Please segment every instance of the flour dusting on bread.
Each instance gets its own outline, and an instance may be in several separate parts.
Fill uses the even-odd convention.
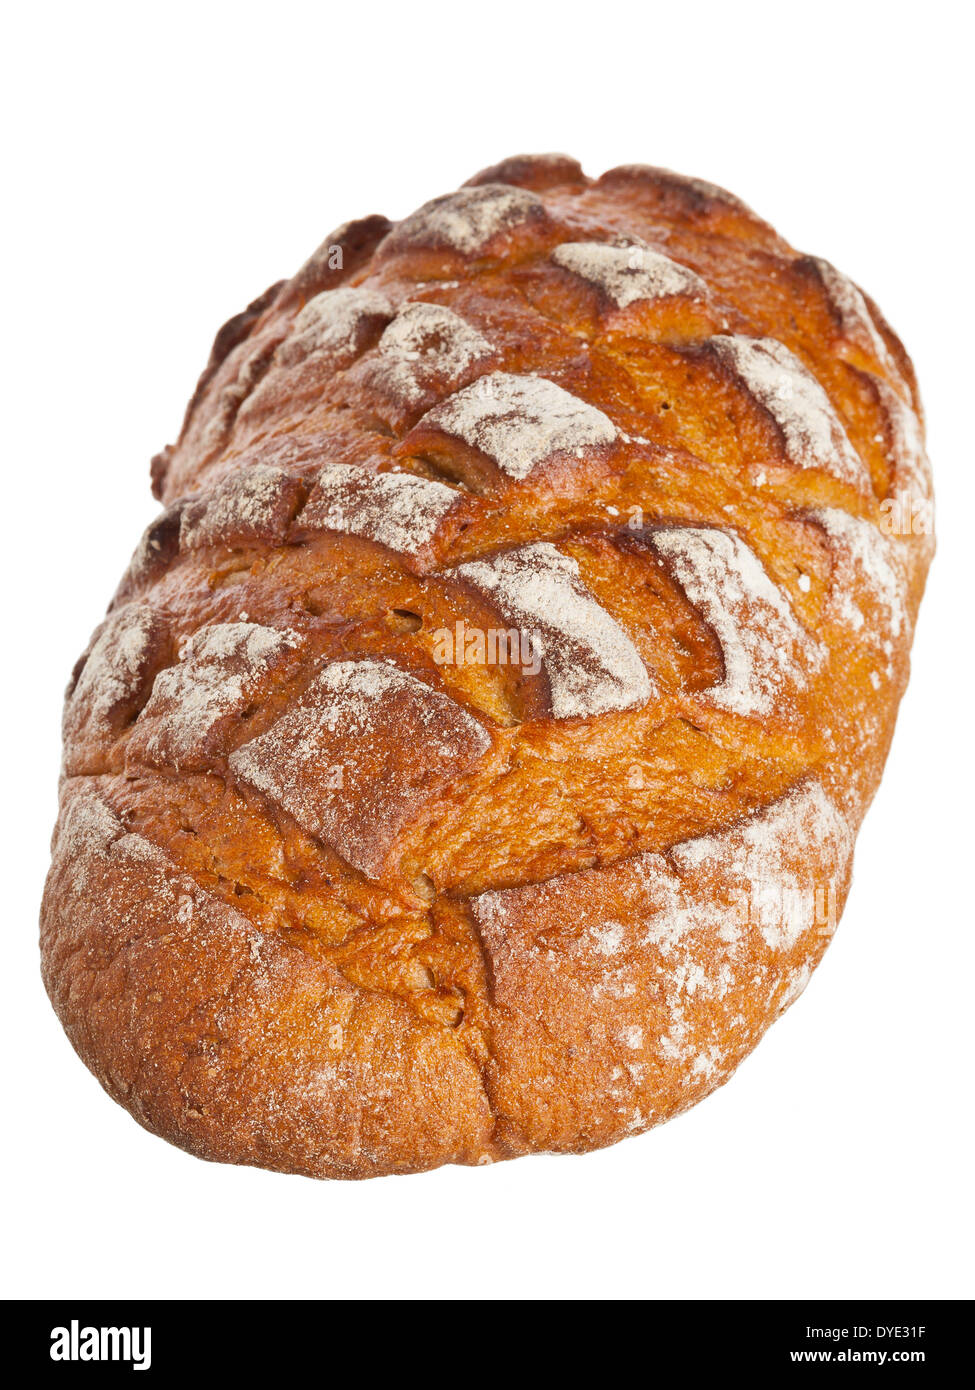
[[[91,862],[104,856],[109,846],[124,834],[124,826],[102,798],[92,793],[71,798],[59,820],[56,835],[56,848],[67,867],[73,890],[84,891],[88,885]]]
[[[673,1073],[684,1103],[693,1103],[731,1073],[756,1040],[750,1002],[758,994],[779,1011],[832,934],[849,875],[852,837],[848,824],[817,780],[807,778],[774,803],[724,830],[675,844],[667,854],[645,853],[534,884],[486,892],[471,900],[471,910],[489,965],[498,1012],[494,1043],[506,1052],[535,1024],[540,1024],[537,1046],[549,1066],[558,1056],[577,1055],[615,1102],[611,1126],[627,1133],[644,1128],[655,1119],[654,1092],[646,1067],[656,1059]]]
[[[109,617],[91,648],[67,706],[66,720],[76,711],[83,711],[95,732],[104,734],[113,728],[147,689],[153,673],[151,667],[154,650],[161,636],[162,619],[149,604],[132,603],[121,608]]]
[[[332,530],[369,539],[402,555],[416,557],[427,547],[448,514],[462,499],[462,494],[440,482],[401,472],[368,473],[359,468],[337,464],[325,466],[318,474],[315,488],[300,516],[300,524],[303,528]]]
[[[775,586],[753,551],[735,534],[715,529],[685,527],[653,531],[649,543],[668,561],[687,596],[715,631],[721,646],[725,669],[723,682],[707,691],[711,701],[741,716],[758,716],[782,711],[790,692],[806,686],[809,664],[819,658],[814,642],[797,621],[785,594]]]
[[[576,397],[546,378],[496,373],[483,377],[429,412],[422,422],[455,436],[492,459],[503,472],[516,479],[526,479],[535,468],[558,455],[584,456],[585,451],[613,444],[618,430],[603,412]]]
[[[581,583],[578,563],[544,541],[498,555],[489,561],[476,561],[460,566],[456,573],[495,602],[506,621],[535,636],[550,685],[553,716],[560,719],[585,717],[646,703],[654,692],[646,667],[625,631]]]
[[[882,613],[883,631],[873,630],[876,641],[888,634],[898,638],[908,622],[906,607],[906,575],[892,540],[873,523],[837,508],[818,508],[810,513],[829,535],[834,558],[833,590],[845,621],[855,630],[864,629],[866,619],[854,596],[861,584]]]
[[[392,316],[393,310],[386,296],[374,290],[349,287],[341,287],[322,292],[310,300],[297,315],[290,334],[278,350],[278,359],[286,365],[298,362],[313,354],[326,354],[341,360],[351,357],[361,348],[365,334],[373,327],[388,321]]]
[[[372,365],[373,380],[392,395],[407,404],[423,401],[431,385],[449,388],[458,383],[475,365],[493,356],[492,346],[479,331],[447,307],[431,303],[410,302],[402,306],[378,341],[378,361]]]
[[[625,308],[638,301],[651,301],[676,295],[704,298],[708,293],[706,283],[694,271],[643,243],[620,245],[597,242],[576,242],[559,245],[551,256],[555,263],[597,287],[619,308]]]
[[[137,752],[151,762],[169,763],[175,767],[197,767],[214,750],[209,740],[219,725],[240,714],[257,698],[265,678],[280,665],[285,654],[296,650],[302,644],[298,632],[272,628],[253,623],[239,622],[207,626],[194,634],[180,662],[158,674],[150,698],[142,712],[129,753],[132,757]]]
[[[327,664],[295,707],[265,733],[233,754],[228,763],[237,776],[269,796],[308,832],[330,844],[350,865],[371,877],[380,877],[387,855],[401,830],[445,783],[466,770],[488,750],[491,739],[481,724],[451,699],[386,661],[358,660]],[[386,755],[391,740],[410,748],[410,759],[393,765]]]
[[[536,196],[524,189],[515,186],[486,184],[477,187],[463,188],[455,193],[431,200],[397,226],[384,245],[396,251],[412,247],[445,246],[469,255],[483,251],[499,235],[530,219],[544,217],[544,205]]]
[[[926,449],[923,429],[917,414],[887,382],[875,377],[871,382],[885,414],[888,440],[888,459],[891,465],[892,475],[888,496],[906,494],[911,501],[930,502],[932,495],[931,468]]]
[[[186,549],[248,539],[282,539],[290,519],[290,502],[297,493],[297,483],[282,469],[265,464],[257,463],[240,467],[219,484],[209,496],[189,504],[182,514],[179,545]]]
[[[251,342],[248,338],[230,353],[220,374],[226,382],[216,393],[211,415],[201,433],[200,441],[206,457],[214,456],[225,446],[241,408],[262,381],[272,364],[281,335],[264,335]]]
[[[743,911],[744,923],[757,926],[768,947],[777,952],[790,951],[802,936],[815,932],[830,935],[836,923],[830,915],[829,893],[835,895],[846,874],[853,848],[850,824],[816,778],[810,778],[761,812],[722,832],[674,845],[669,856],[684,874],[693,872],[735,886],[739,894],[738,905]],[[815,847],[815,855],[830,867],[829,874],[805,883],[798,871],[807,845]]]
[[[813,375],[787,347],[776,339],[726,335],[719,335],[707,340],[717,357],[728,367],[772,418],[781,432],[788,462],[799,468],[819,468],[858,488],[863,488],[868,481],[864,464],[853,447],[826,393]]]
[[[863,294],[853,282],[828,261],[819,257],[808,257],[808,262],[818,274],[842,333],[861,350],[874,357],[899,381],[899,373],[888,348],[874,320]]]

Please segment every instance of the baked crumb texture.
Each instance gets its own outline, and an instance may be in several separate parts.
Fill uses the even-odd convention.
[[[715,186],[633,165],[590,180],[570,158],[512,158],[394,225],[377,216],[337,229],[292,280],[275,286],[220,332],[175,444],[153,459],[154,489],[165,509],[149,527],[67,691],[62,805],[42,915],[44,980],[73,1045],[107,1090],[146,1127],[199,1156],[317,1176],[354,1178],[604,1146],[679,1114],[723,1082],[808,981],[843,910],[855,833],[879,779],[908,672],[908,649],[932,549],[930,481],[914,370],[872,301],[827,262],[798,254],[741,202]]]

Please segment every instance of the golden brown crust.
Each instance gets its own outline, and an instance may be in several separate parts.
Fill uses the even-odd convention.
[[[41,919],[45,983],[72,1042],[109,1092],[149,1128],[201,1156],[321,1176],[357,1177],[604,1145],[677,1114],[723,1081],[800,990],[825,949],[846,896],[855,833],[879,779],[907,675],[911,635],[932,550],[930,481],[911,360],[872,302],[824,260],[798,254],[732,194],[664,170],[624,165],[593,181],[559,155],[509,158],[396,225],[374,216],[336,230],[292,280],[273,287],[221,330],[176,442],[153,460],[153,487],[166,509],[148,529],[67,693],[62,808]]]

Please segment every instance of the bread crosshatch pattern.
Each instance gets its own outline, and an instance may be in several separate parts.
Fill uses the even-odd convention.
[[[592,180],[563,155],[510,158],[395,224],[375,215],[337,229],[292,279],[275,285],[220,331],[175,443],[152,460],[153,488],[164,509],[148,529],[67,690],[61,808],[41,918],[44,981],[73,1045],[110,1094],[150,1130],[203,1157],[323,1177],[361,1177],[600,1147],[674,1117],[722,1084],[804,987],[834,932],[848,892],[854,837],[879,780],[906,680],[913,627],[933,549],[931,484],[912,362],[872,301],[826,261],[797,253],[735,196],[655,167],[623,166]]]

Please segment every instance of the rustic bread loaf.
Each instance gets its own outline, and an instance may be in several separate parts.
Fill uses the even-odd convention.
[[[293,279],[274,286],[220,332],[175,444],[153,460],[154,490],[166,508],[150,526],[67,692],[62,807],[42,914],[44,980],[73,1045],[107,1090],[147,1128],[203,1157],[319,1176],[357,1177],[603,1146],[675,1115],[721,1084],[804,986],[827,945],[846,897],[854,836],[879,779],[908,672],[909,643],[932,550],[930,485],[912,363],[872,301],[824,260],[798,255],[764,222],[722,189],[651,167],[622,166],[593,181],[562,155],[510,159],[394,225],[377,215],[339,228]]]

